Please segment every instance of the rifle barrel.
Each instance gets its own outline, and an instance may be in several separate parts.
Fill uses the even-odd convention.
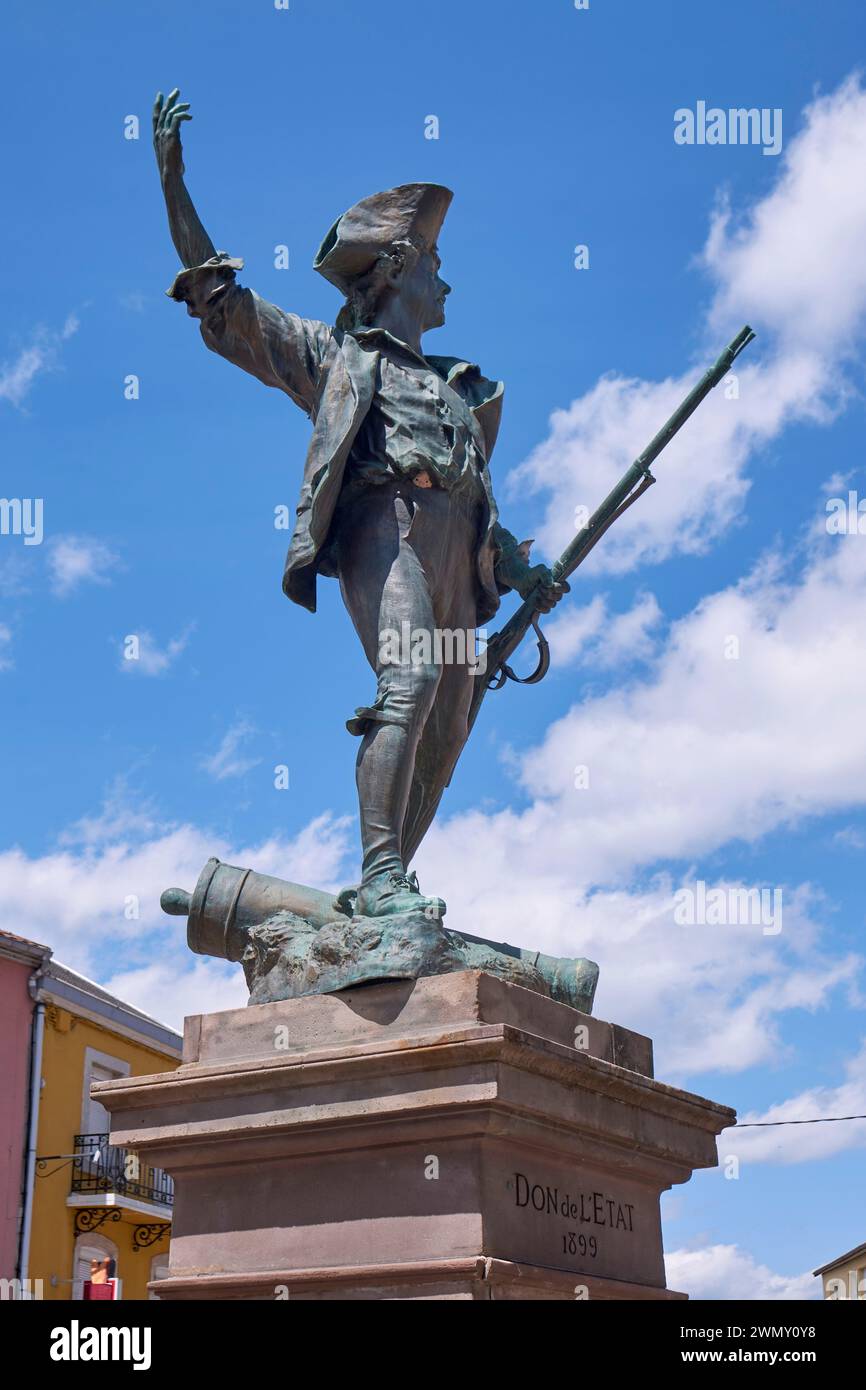
[[[576,569],[595,533],[630,494],[637,483],[648,474],[649,467],[709,393],[728,372],[734,360],[755,335],[751,328],[746,324],[732,340],[634,462],[552,567],[553,578],[557,581],[566,578]]]

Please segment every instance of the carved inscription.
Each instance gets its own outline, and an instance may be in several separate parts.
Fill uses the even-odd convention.
[[[573,1227],[562,1232],[562,1253],[596,1258],[599,1252],[598,1229],[603,1229],[633,1233],[634,1204],[622,1202],[603,1191],[570,1191],[555,1185],[535,1183],[523,1173],[515,1172],[512,1183],[515,1206],[555,1218],[566,1218]]]

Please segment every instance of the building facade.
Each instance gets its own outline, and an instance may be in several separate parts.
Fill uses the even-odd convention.
[[[32,942],[26,982],[0,974],[0,985],[18,1004],[14,1045],[19,1093],[2,1115],[8,1122],[8,1162],[5,1122],[3,1148],[7,1209],[17,1213],[4,1230],[5,1247],[16,1246],[15,1276],[24,1295],[64,1301],[86,1297],[85,1284],[95,1269],[117,1281],[116,1290],[123,1299],[148,1299],[148,1283],[166,1273],[173,1197],[170,1178],[140,1161],[135,1153],[109,1145],[110,1116],[89,1094],[92,1082],[175,1069],[181,1061],[181,1036],[53,959],[49,950]],[[30,1008],[21,999],[22,987]]]
[[[3,1083],[0,1087],[0,1280],[13,1281],[17,1278],[28,1127],[30,1122],[31,1058],[35,1004],[32,986],[51,954],[49,948],[6,932],[0,932],[0,1053]]]
[[[822,1280],[824,1299],[829,1302],[850,1299],[866,1301],[866,1244],[862,1244],[813,1272]]]

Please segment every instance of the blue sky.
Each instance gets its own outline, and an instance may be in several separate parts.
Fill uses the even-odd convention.
[[[179,85],[195,116],[183,133],[188,185],[215,244],[246,260],[243,282],[295,312],[333,322],[340,299],[310,265],[337,214],[363,195],[412,179],[445,182],[456,194],[439,244],[451,293],[447,325],[425,340],[430,351],[463,355],[506,384],[505,413],[492,471],[505,522],[551,560],[572,535],[575,506],[597,503],[723,344],[747,320],[758,330],[729,399],[718,390],[658,464],[659,484],[598,548],[549,626],[555,667],[541,687],[491,695],[418,863],[422,886],[449,900],[449,925],[602,963],[596,1012],[654,1036],[659,1075],[759,1118],[866,1112],[866,1034],[862,961],[866,748],[863,720],[866,538],[826,534],[826,498],[865,490],[863,376],[866,96],[854,66],[864,33],[857,3],[628,4],[443,0],[434,11],[393,1],[293,0],[287,13],[268,3],[9,5],[3,23],[11,61],[1,97],[8,188],[0,362],[3,496],[44,499],[44,543],[0,535],[0,669],[6,793],[0,806],[0,920],[169,1022],[245,999],[236,968],[187,955],[178,923],[158,913],[158,891],[174,881],[190,887],[209,853],[329,888],[352,882],[357,855],[352,740],[343,722],[373,687],[334,583],[323,582],[315,618],[287,602],[279,589],[286,535],[272,526],[275,506],[294,506],[310,424],[288,401],[205,351],[194,323],[163,295],[176,270],[148,133],[153,93]],[[811,1268],[865,1239],[864,1123],[744,1132],[721,1147],[741,1158],[739,1180],[704,1173],[665,1200],[670,1283],[699,1295],[806,1297]],[[695,881],[783,890],[784,929],[675,925],[672,894]],[[674,111],[700,102],[782,110],[783,150],[674,143]],[[143,660],[122,661],[126,635],[140,635]],[[274,789],[273,766],[285,763],[291,787]],[[574,789],[575,765],[590,768],[590,788]],[[575,245],[589,246],[589,269],[574,269]],[[123,138],[127,116],[140,118],[141,139]],[[274,247],[285,244],[291,267],[275,269]],[[128,374],[140,379],[139,399],[123,396]],[[439,139],[425,139],[427,116],[439,117]]]

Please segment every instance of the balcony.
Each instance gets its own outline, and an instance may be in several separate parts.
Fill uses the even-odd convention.
[[[74,1159],[72,1173],[71,1193],[92,1196],[109,1194],[128,1201],[169,1210],[173,1204],[173,1179],[161,1169],[149,1167],[131,1150],[110,1145],[108,1133],[77,1134],[74,1139]]]

